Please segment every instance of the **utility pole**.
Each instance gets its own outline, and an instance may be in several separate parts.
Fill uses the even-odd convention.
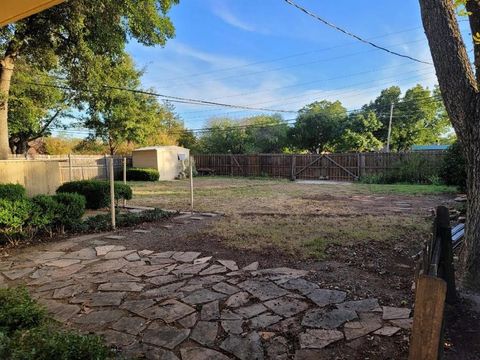
[[[394,104],[392,101],[390,109],[390,114],[388,130],[387,141],[386,151],[387,153],[390,152],[390,145],[391,133],[393,114]]]

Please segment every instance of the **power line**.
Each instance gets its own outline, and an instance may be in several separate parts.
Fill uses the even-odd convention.
[[[243,78],[247,76],[251,76],[271,72],[299,67],[319,63],[342,59],[359,55],[374,52],[379,50],[377,49],[371,49],[369,50],[364,50],[352,53],[345,54],[323,59],[318,59],[310,61],[299,63],[292,64],[264,70],[260,70],[252,72],[248,72],[239,74],[231,75],[224,77],[209,79],[207,80],[214,81],[218,81],[231,79],[236,78]],[[188,82],[183,82],[172,85],[168,84],[168,89],[176,88],[184,86],[194,86],[194,83]],[[391,46],[399,46],[403,45],[416,43],[426,41],[423,37],[422,39],[413,40],[413,41],[398,43]]]
[[[413,61],[425,64],[432,65],[432,63],[428,62],[403,54],[390,50],[382,46],[378,45],[355,34],[351,33],[351,32],[340,27],[324,19],[305,8],[297,4],[291,0],[283,0],[288,4],[298,9],[308,15],[314,18],[328,26],[353,38],[359,41],[372,46],[378,49],[393,55],[409,59]]]
[[[211,106],[220,106],[230,108],[235,108],[248,110],[263,111],[267,111],[281,113],[295,113],[298,111],[292,110],[277,109],[261,108],[257,108],[248,106],[215,102],[210,101],[201,99],[197,99],[187,98],[175,96],[166,95],[148,91],[106,85],[102,85],[102,87],[118,90],[141,94],[158,97],[162,98],[171,102],[182,103],[194,105]],[[14,82],[47,87],[56,88],[73,91],[80,91],[88,92],[92,93],[93,91],[86,89],[75,89],[68,86],[47,84],[43,83],[22,81],[17,80],[12,82]]]
[[[384,78],[382,80],[393,79],[388,81],[384,81],[373,86],[365,87],[358,91],[352,90],[346,91],[338,91],[327,94],[330,99],[333,96],[342,96],[342,94],[350,93],[357,94],[357,95],[351,97],[359,96],[365,93],[365,90],[370,89],[378,89],[393,83],[397,83],[399,79],[396,75],[392,77]],[[283,105],[287,105],[296,104],[300,102],[305,102],[305,94],[301,95],[286,97],[268,101],[251,104],[253,106],[261,104],[265,104],[274,103],[281,101]],[[417,75],[404,78],[399,80],[408,80],[415,79],[422,76],[430,74],[430,71],[423,73],[418,74],[417,70],[406,72],[402,74],[417,73]],[[347,89],[352,87],[371,83],[373,81],[366,81],[347,85],[349,86],[337,88],[331,90],[340,90]],[[185,112],[180,113],[180,115],[202,113],[221,110],[221,107],[216,109],[208,110],[200,110]],[[310,96],[315,96],[319,97],[325,95],[322,93],[326,90],[321,90],[307,94]],[[292,102],[283,102],[291,99],[300,99]],[[237,111],[235,112],[231,112],[228,114],[238,113],[242,111]],[[198,118],[204,117],[203,115],[195,117]],[[194,116],[189,118],[195,118]]]

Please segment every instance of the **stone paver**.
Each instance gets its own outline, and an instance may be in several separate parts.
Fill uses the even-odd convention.
[[[200,318],[203,320],[216,320],[220,319],[219,302],[218,300],[206,304],[202,306],[201,311]]]
[[[309,304],[304,301],[290,298],[286,297],[275,299],[265,302],[264,305],[270,309],[275,313],[281,316],[286,317],[290,317],[304,311],[309,308]]]
[[[307,297],[319,306],[322,307],[327,305],[340,303],[344,301],[346,297],[346,293],[342,291],[333,290],[325,289],[315,289],[307,293]]]
[[[375,298],[346,301],[347,293],[338,289],[325,289],[307,278],[307,271],[283,267],[263,269],[255,262],[241,268],[235,261],[215,258],[193,251],[168,251],[156,252],[130,248],[97,239],[103,235],[82,237],[57,244],[47,244],[45,250],[29,252],[18,259],[12,257],[0,264],[0,287],[25,282],[32,293],[55,319],[88,332],[95,332],[104,337],[107,343],[117,346],[125,358],[138,358],[172,360],[181,360],[270,359],[275,360],[323,358],[322,349],[333,343],[345,344],[349,341],[364,341],[366,336],[389,337],[400,333],[405,338],[412,324],[411,309],[383,306]]]
[[[409,318],[411,311],[410,309],[406,308],[401,308],[385,306],[382,308],[383,312],[382,316],[383,320],[407,319]]]
[[[195,309],[185,304],[174,299],[169,299],[155,306],[150,307],[140,312],[143,317],[150,319],[160,319],[167,323],[170,323],[182,318],[196,311]]]
[[[241,360],[263,360],[264,358],[263,349],[260,336],[255,332],[253,332],[244,337],[236,335],[231,335],[224,340],[220,346],[224,350],[232,354],[233,354]]]
[[[217,351],[211,349],[205,348],[200,348],[186,348],[180,350],[181,354],[182,360],[227,360],[230,358]]]
[[[183,299],[186,303],[193,304],[200,304],[222,299],[226,297],[226,295],[221,293],[216,292],[206,289],[202,289],[192,293]]]
[[[379,307],[378,300],[376,299],[365,299],[361,300],[353,301],[348,301],[337,305],[337,308],[342,309],[347,309],[354,310],[358,312],[366,312],[371,311]]]
[[[302,323],[303,326],[326,329],[334,329],[340,326],[344,323],[348,321],[353,320],[357,318],[357,314],[355,311],[346,309],[337,309],[330,311],[326,311],[322,309],[312,309],[307,312],[304,317]]]
[[[251,294],[255,297],[262,301],[268,300],[282,296],[288,294],[287,290],[281,288],[275,284],[269,281],[265,280],[248,280],[238,284],[238,288],[239,287],[245,290]]]
[[[343,339],[344,337],[343,333],[337,330],[329,330],[313,329],[309,329],[304,333],[300,334],[300,346],[303,350],[304,348],[317,349],[321,349],[327,346],[332,343],[336,342]]]
[[[202,345],[208,346],[212,346],[215,342],[217,336],[218,330],[218,326],[217,322],[199,321],[194,328],[191,333],[190,338],[198,343]]]
[[[146,326],[146,320],[143,318],[134,316],[132,317],[125,317],[121,318],[118,322],[114,323],[111,327],[115,330],[133,335],[138,335]]]
[[[191,330],[185,329],[179,329],[175,327],[159,324],[161,323],[152,323],[147,329],[144,333],[143,340],[145,343],[163,347],[167,349],[172,350],[178,345],[188,338]]]

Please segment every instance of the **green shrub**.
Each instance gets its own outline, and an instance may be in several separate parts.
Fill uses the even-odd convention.
[[[422,184],[433,184],[438,185],[440,182],[439,171],[441,162],[425,157],[419,154],[411,154],[409,156],[395,162],[390,170],[383,173],[363,176],[360,178],[360,182],[371,184],[388,184],[399,183]]]
[[[68,182],[62,185],[57,189],[57,193],[76,193],[84,196],[86,200],[86,208],[91,209],[98,209],[110,206],[110,185],[108,181],[92,180],[84,180],[82,181],[78,181]],[[117,182],[115,184],[115,200],[124,199],[128,200],[132,198],[132,191],[130,186]]]
[[[32,216],[31,223],[37,227],[41,230],[45,230],[52,234],[52,228],[55,224],[56,219],[60,216],[59,207],[57,202],[53,196],[45,195],[37,195],[32,198],[33,207],[32,208]]]
[[[32,208],[32,204],[30,200],[25,198],[17,200],[0,199],[0,236],[11,243],[15,243],[16,241],[24,236],[24,230],[31,215]]]
[[[159,179],[159,173],[157,170],[149,168],[128,168],[126,174],[128,182],[129,181],[158,181]]]
[[[21,288],[8,288],[0,289],[0,332],[9,335],[18,330],[27,329],[38,326],[43,322],[45,315],[44,311],[29,295],[28,291],[24,288],[20,287]]]
[[[17,200],[22,199],[26,197],[26,191],[24,187],[22,185],[18,184],[0,184],[0,199]]]
[[[52,326],[45,325],[16,335],[10,342],[8,354],[9,358],[13,360],[49,360],[53,359],[72,360],[100,360],[114,358],[111,350],[105,346],[101,338],[93,335],[82,335],[75,332],[59,330]]]
[[[466,183],[467,175],[466,171],[467,167],[465,158],[460,143],[457,141],[448,148],[448,149],[443,162],[440,169],[440,176],[443,181],[448,185],[452,185],[458,187],[460,191],[466,191]]]
[[[103,343],[100,337],[89,335],[80,335],[75,332],[60,330],[56,324],[46,317],[44,309],[31,298],[25,288],[9,288],[0,290],[0,358],[15,360],[48,360],[52,359],[71,360],[101,360],[113,358],[113,354]]]
[[[60,193],[53,196],[54,200],[57,204],[57,209],[58,213],[55,219],[56,224],[69,228],[80,222],[83,215],[85,213],[86,201],[85,197],[82,195],[74,193]]]
[[[151,222],[170,217],[171,213],[157,208],[152,210],[147,210],[140,213],[116,213],[116,225],[119,227],[125,227],[134,226],[146,222]],[[111,229],[111,214],[100,214],[87,218],[83,223],[83,231],[91,231],[95,232],[100,231],[106,231]]]

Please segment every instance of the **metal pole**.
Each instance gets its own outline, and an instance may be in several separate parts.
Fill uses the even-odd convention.
[[[123,183],[126,184],[127,182],[126,170],[127,168],[127,161],[126,157],[123,157]],[[123,207],[126,207],[126,199],[123,199]]]
[[[390,112],[389,125],[388,129],[387,142],[386,152],[390,152],[390,142],[391,134],[392,122],[393,114],[394,104],[393,102],[391,103]]]
[[[69,180],[70,182],[73,181],[73,172],[72,163],[71,154],[68,155],[69,165]]]
[[[194,210],[194,204],[193,185],[193,170],[192,157],[190,157],[189,160],[189,167],[190,185],[190,195],[191,211],[193,214]]]
[[[112,229],[115,230],[116,228],[115,207],[114,179],[113,162],[114,162],[113,157],[111,157],[109,163],[110,186],[110,199],[111,221]]]

